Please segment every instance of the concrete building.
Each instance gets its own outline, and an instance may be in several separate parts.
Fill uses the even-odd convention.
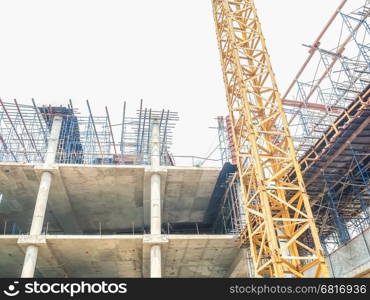
[[[174,156],[170,151],[173,130],[178,119],[177,113],[162,109],[158,111],[144,107],[142,102],[134,117],[127,116],[125,103],[121,122],[113,125],[107,107],[105,116],[95,116],[87,101],[88,116],[81,116],[70,100],[69,105],[57,107],[40,106],[33,100],[31,105],[0,101],[0,277],[254,277],[254,270],[247,243],[241,246],[240,239],[247,225],[236,166],[236,147],[232,139],[230,118],[218,117],[219,146],[222,165],[205,167],[206,158]],[[309,57],[282,98],[290,129],[285,136],[292,135],[303,179],[292,175],[293,166],[283,168],[278,177],[301,181],[302,196],[308,194],[318,234],[316,245],[322,244],[332,277],[370,277],[370,239],[369,235],[370,175],[370,33],[368,19],[370,12],[370,1],[366,0],[362,7],[346,12],[344,0],[310,49]],[[300,257],[290,255],[288,246],[279,255],[291,261],[317,259],[321,251],[311,252],[312,236],[299,233],[292,238],[304,245],[303,250],[293,249]],[[295,212],[272,216],[277,226],[269,231],[273,236],[280,236],[276,246],[283,248],[287,243],[291,219],[298,223]],[[340,30],[332,32],[340,40],[326,50],[320,47],[323,37],[337,20]],[[271,149],[275,147],[280,124],[274,124],[267,133],[272,136]],[[284,160],[282,156],[273,157],[265,151],[266,165],[271,160]],[[270,186],[288,190],[288,185],[279,185],[271,179]],[[300,276],[308,270],[297,263]],[[247,154],[243,153],[247,168],[251,165]],[[252,219],[257,231],[264,226]],[[260,260],[264,264],[270,257],[261,255]],[[279,201],[288,207],[292,202],[284,200]],[[249,203],[253,208],[254,189]],[[261,184],[266,173],[261,171]],[[261,149],[265,145],[261,137]]]
[[[103,120],[91,115],[87,120],[90,124],[88,130],[84,131],[86,119],[73,113],[72,108],[50,107],[47,112],[41,109],[18,104],[20,114],[12,114],[11,103],[3,103],[3,121],[0,173],[0,190],[3,196],[0,205],[0,211],[3,233],[0,237],[0,277],[216,277],[245,277],[254,276],[247,248],[240,248],[239,233],[244,224],[240,198],[236,182],[234,166],[226,161],[223,167],[174,166],[175,158],[168,153],[170,124],[177,120],[176,114],[164,111],[143,115],[146,109],[141,108],[134,122],[126,117],[122,124],[124,134],[119,152],[115,150],[114,133],[109,126],[109,114]],[[360,236],[327,257],[335,276],[368,276],[369,253],[361,247],[361,256],[357,255],[358,243],[368,243],[368,235],[364,234],[362,242]],[[32,121],[28,135],[21,119]],[[344,257],[348,263],[339,268],[335,261]],[[19,136],[19,143],[9,143],[9,137]],[[134,150],[130,144],[134,131],[136,135]],[[135,149],[142,142],[142,153]],[[137,142],[143,136],[145,140]],[[130,123],[135,129],[129,128]]]
[[[9,120],[5,117],[2,121],[12,125],[7,133],[3,130],[3,160],[0,164],[0,189],[3,196],[0,213],[3,231],[0,237],[0,276],[45,277],[61,276],[76,277],[98,276],[105,277],[221,277],[231,275],[233,261],[240,251],[238,246],[237,235],[213,234],[209,214],[211,201],[220,169],[208,167],[182,167],[172,165],[167,152],[171,116],[169,112],[154,112],[136,118],[137,139],[145,136],[142,147],[145,151],[129,150],[131,138],[128,126],[134,120],[123,120],[125,134],[122,138],[124,151],[114,152],[113,132],[108,139],[103,140],[105,127],[100,133],[98,117],[90,116],[90,132],[82,132],[84,118],[74,115],[70,108],[49,108],[49,112],[19,105],[21,114],[24,119],[36,121],[33,128],[33,142],[21,128],[24,124],[16,121],[16,116],[11,114],[11,104],[4,103],[3,107],[9,114]],[[19,149],[5,142],[5,137],[17,133],[20,139]],[[77,135],[81,144],[80,160],[76,161],[75,145]],[[66,137],[72,133],[66,127],[80,129],[67,144]],[[98,148],[107,149],[107,143],[113,154],[108,151],[99,154]],[[48,137],[42,143],[44,130]],[[38,151],[31,151],[34,143]],[[7,156],[17,161],[9,162]],[[141,109],[139,113],[145,114],[145,109]],[[78,123],[70,127],[70,122]]]

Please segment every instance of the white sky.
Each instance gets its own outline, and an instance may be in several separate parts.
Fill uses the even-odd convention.
[[[6,102],[15,98],[21,103],[31,104],[30,100],[33,96],[39,104],[66,104],[70,97],[75,105],[85,112],[85,100],[89,99],[94,115],[104,115],[103,108],[107,105],[114,123],[118,123],[121,118],[122,103],[125,99],[131,113],[138,108],[140,98],[144,98],[144,106],[156,109],[165,108],[179,112],[180,118],[175,134],[175,142],[171,150],[176,155],[194,155],[205,156],[212,145],[216,145],[216,130],[208,128],[216,125],[215,116],[227,114],[226,103],[211,5],[211,0],[148,0],[134,1],[112,0],[65,0],[61,1],[47,0],[0,0],[0,95]],[[311,44],[341,0],[312,0],[308,1],[286,0],[255,0],[278,82],[282,94],[307,56],[307,49],[300,44]]]

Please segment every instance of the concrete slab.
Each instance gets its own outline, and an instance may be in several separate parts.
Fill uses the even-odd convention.
[[[144,226],[149,224],[150,211],[144,207],[144,203],[149,201],[148,184],[145,183],[146,170],[145,166],[56,165],[57,171],[53,172],[53,177],[45,221],[50,233],[78,234],[82,232],[94,234],[99,233],[101,228],[103,233],[114,233],[131,232],[133,227],[142,232]],[[220,170],[216,168],[167,167],[162,181],[163,203],[163,223],[202,222],[217,178]],[[4,200],[0,204],[0,218],[15,223],[20,227],[22,232],[29,232],[39,181],[40,170],[29,164],[0,163],[0,190],[4,195]]]
[[[17,235],[2,235],[0,238],[0,277],[20,277],[24,259],[24,253],[17,243],[18,237]]]
[[[148,246],[143,241],[143,235],[46,235],[46,243],[39,244],[39,257],[37,263],[36,277],[149,277],[149,257]],[[163,244],[163,277],[226,277],[231,265],[239,250],[236,236],[226,235],[169,235],[163,237],[168,239],[167,243]],[[18,235],[5,235],[0,237],[0,277],[19,277],[23,262],[25,245],[17,243]]]
[[[169,243],[165,246],[164,259],[164,277],[181,278],[193,278],[226,277],[232,263],[239,250],[239,245],[236,236],[228,235],[169,235]]]

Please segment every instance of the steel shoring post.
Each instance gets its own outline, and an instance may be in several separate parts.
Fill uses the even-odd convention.
[[[3,145],[3,148],[6,153],[10,153],[13,158],[15,162],[18,162],[17,158],[11,149],[9,148],[8,147],[6,143],[1,134],[0,135],[0,140]]]
[[[88,99],[86,101],[92,125],[95,135],[98,146],[102,160],[102,164],[104,164],[104,156],[101,145],[97,131],[93,116],[91,110]]]
[[[41,161],[42,162],[43,162],[43,158],[41,154],[37,148],[33,137],[30,133],[25,122],[24,118],[17,101],[14,98],[14,102],[18,112],[21,119],[21,123],[22,123],[26,133],[30,141],[31,146],[34,148],[38,156],[40,157]]]
[[[105,109],[108,123],[111,137],[112,139],[113,146],[115,154],[116,156],[117,154],[116,145],[115,143],[112,127],[109,114],[107,106],[105,106]]]
[[[370,196],[369,181],[369,176],[366,171],[367,170],[363,170],[363,168],[360,163],[358,159],[355,151],[352,146],[351,144],[350,147],[350,148],[353,155],[353,158],[356,164],[356,166],[358,170],[362,181],[364,186],[366,187],[367,194]],[[361,207],[366,219],[366,222],[369,226],[370,224],[370,220],[368,211],[368,207],[366,203],[364,201],[362,197],[359,198]],[[361,193],[358,194],[361,195]]]
[[[125,123],[126,105],[126,101],[124,101],[123,111],[122,118],[121,138],[120,147],[121,156],[121,160],[123,160],[124,151],[125,151],[124,147],[125,131]]]
[[[362,167],[361,166],[360,162],[358,161],[356,153],[352,146],[351,144],[350,147],[353,157],[359,172],[362,180],[367,190],[368,195],[370,196],[370,192],[369,183],[368,185],[369,179],[370,179],[368,174],[366,173],[368,172],[364,172]]]
[[[142,132],[138,134],[142,135],[141,136],[141,138],[139,138],[139,152],[142,156],[143,148],[144,136],[146,123],[147,119],[147,108],[145,108],[144,111],[143,121]]]
[[[143,101],[141,98],[140,103],[140,107],[138,125],[137,139],[136,144],[136,149],[137,147],[136,151],[138,155],[139,152],[139,143],[140,135],[141,123],[142,107]]]
[[[149,118],[148,127],[147,144],[147,156],[149,156],[150,150],[150,145],[151,129],[151,125],[152,119],[151,121],[152,115],[152,109],[149,109]],[[147,161],[149,161],[149,157],[147,157]]]
[[[329,205],[331,210],[334,221],[336,225],[337,231],[339,238],[341,244],[343,244],[350,240],[350,236],[348,232],[347,228],[342,217],[339,214],[337,207],[339,203],[337,202],[339,202],[336,196],[336,193],[329,184],[326,178],[325,174],[323,174],[324,181],[328,189],[328,193],[327,191]]]
[[[27,162],[31,162],[30,161],[27,154],[27,149],[25,145],[24,141],[17,131],[16,128],[16,127],[9,113],[6,108],[6,107],[1,98],[0,99],[0,103],[6,116],[19,142],[19,143],[22,147],[24,151],[23,152],[25,159],[26,157]]]
[[[34,99],[32,97],[32,101],[34,108],[34,109],[36,113],[40,126],[41,129],[44,137],[45,142],[47,143],[47,136],[46,131],[45,131],[43,122],[41,120],[39,108],[38,108]]]
[[[370,217],[368,211],[368,207],[362,196],[362,192],[360,188],[358,186],[355,181],[354,175],[353,173],[349,176],[355,195],[354,193],[355,198],[359,200],[361,209],[364,216],[364,218],[361,218],[363,219],[359,221],[362,229],[360,230],[363,231],[363,223],[367,224],[365,225],[366,228],[370,226]]]

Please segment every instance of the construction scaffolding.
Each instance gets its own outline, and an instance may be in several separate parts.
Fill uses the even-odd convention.
[[[370,13],[370,1],[366,1],[361,7],[351,11],[346,11],[346,1],[342,1],[341,5],[314,44],[310,48],[309,57],[284,96],[286,110],[305,181],[324,250],[329,253],[350,240],[369,226],[369,192],[368,188],[369,181],[367,176],[369,169],[369,126],[370,42],[368,18]],[[335,31],[329,37],[337,36],[337,44],[332,46],[324,34],[331,28]]]
[[[135,165],[142,164],[146,165],[150,164],[151,150],[149,144],[151,136],[151,125],[154,120],[158,120],[160,125],[160,157],[162,165],[174,165],[175,161],[169,151],[172,141],[172,133],[176,123],[179,119],[177,113],[166,110],[157,111],[147,108],[143,108],[143,101],[140,102],[140,108],[134,117],[126,116],[126,103],[124,103],[122,118],[122,123],[113,125],[107,107],[105,108],[106,116],[93,115],[89,102],[86,102],[88,115],[83,117],[70,101],[67,107],[37,106],[33,99],[33,105],[18,104],[15,99],[13,103],[0,101],[0,162],[9,162],[43,163],[46,151],[48,137],[54,115],[62,116],[63,119],[56,160],[57,163],[66,164],[120,165],[124,164]]]
[[[370,74],[369,70],[370,58],[369,50],[370,45],[368,17],[370,12],[370,2],[366,0],[362,7],[350,12],[345,12],[344,0],[339,11],[335,13],[336,18],[330,21],[318,40],[309,47],[309,57],[284,96],[285,110],[287,114],[291,132],[294,138],[298,156],[302,157],[315,144],[337,119],[343,111],[351,105],[356,99],[358,94],[362,92],[370,82]],[[330,34],[330,40],[322,36],[329,29],[329,25],[335,31]],[[337,37],[334,45],[331,41],[333,37]],[[325,44],[326,49],[322,48]]]

